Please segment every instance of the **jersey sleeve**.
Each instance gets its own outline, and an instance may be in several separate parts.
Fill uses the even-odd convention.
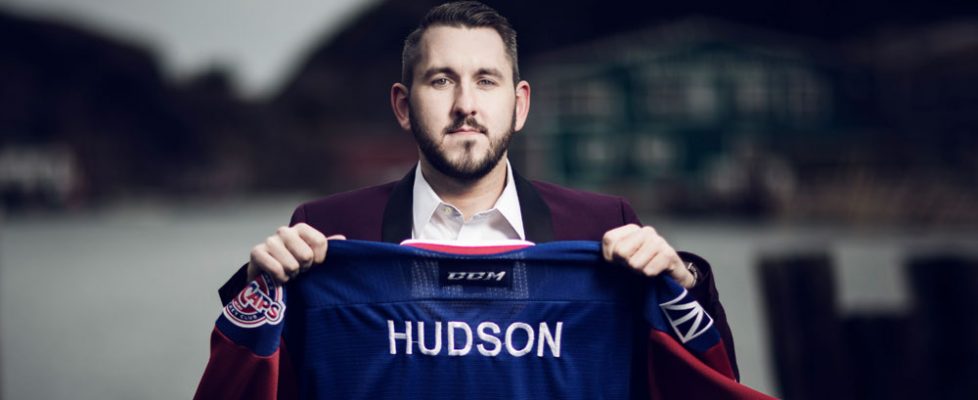
[[[647,361],[648,388],[651,399],[701,398],[706,399],[771,399],[771,397],[741,384],[737,380],[715,320],[704,308],[691,293],[665,276],[651,281],[646,301],[645,318],[650,327],[648,339]]]
[[[737,364],[732,333],[726,318],[725,310],[720,302],[713,275],[711,265],[703,258],[693,253],[678,250],[678,254],[684,262],[693,262],[700,271],[700,277],[696,284],[690,291],[705,309],[713,317],[716,328],[725,346],[727,360],[735,380],[739,380],[739,370]],[[626,224],[632,224],[643,225],[636,213],[628,201],[622,198],[621,203],[622,221]]]
[[[195,399],[283,399],[296,398],[295,377],[282,337],[286,305],[284,288],[266,274],[262,274],[250,283],[226,305],[217,320],[211,336],[211,348],[209,360],[195,394]]]

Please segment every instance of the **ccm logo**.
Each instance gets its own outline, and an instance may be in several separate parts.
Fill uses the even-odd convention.
[[[449,272],[446,278],[450,281],[494,281],[498,282],[503,280],[506,274],[506,271],[500,271],[496,272],[488,271],[482,271],[478,272]]]

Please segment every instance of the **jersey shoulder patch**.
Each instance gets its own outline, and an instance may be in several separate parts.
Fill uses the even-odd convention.
[[[262,274],[254,280],[243,290],[224,308],[223,313],[226,318],[235,325],[244,328],[254,328],[265,324],[276,325],[282,321],[286,306],[284,302],[283,288],[267,274]]]

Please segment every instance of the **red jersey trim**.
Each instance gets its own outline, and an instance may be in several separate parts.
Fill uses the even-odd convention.
[[[400,243],[402,245],[432,251],[451,254],[472,255],[482,255],[503,253],[522,249],[534,245],[534,243],[521,240],[488,241],[484,243],[464,243],[445,241],[437,241],[408,239]]]

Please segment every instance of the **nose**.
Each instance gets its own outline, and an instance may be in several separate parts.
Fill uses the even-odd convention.
[[[463,84],[456,87],[455,99],[453,112],[458,115],[473,116],[476,114],[476,101],[474,91],[466,85]]]

